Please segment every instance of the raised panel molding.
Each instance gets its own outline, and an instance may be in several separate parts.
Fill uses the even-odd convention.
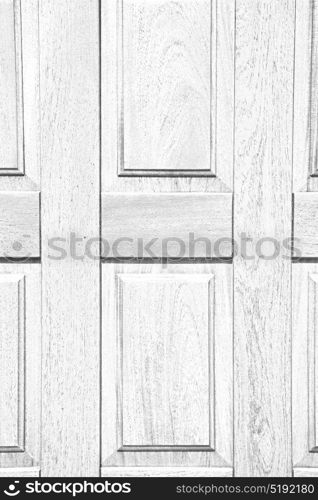
[[[0,175],[24,175],[24,131],[23,118],[22,53],[21,0],[0,0],[0,26],[2,41],[0,48]]]
[[[41,431],[40,424],[41,390],[41,347],[40,264],[8,263],[0,265],[0,385],[1,389],[0,406],[0,476],[14,476],[35,475],[35,468],[39,468],[40,458],[40,441]]]
[[[318,4],[317,0],[296,0],[295,59],[294,111],[294,162],[294,191],[318,191],[318,87],[317,83],[318,73]]]
[[[215,175],[215,130],[214,119],[216,111],[216,42],[215,21],[217,0],[201,0],[181,1],[159,0],[152,2],[145,0],[117,0],[118,14],[118,87],[120,93],[118,97],[119,143],[119,175],[132,176],[168,175],[211,176]]]
[[[308,316],[309,314],[308,323],[308,384],[309,390],[308,394],[309,398],[309,406],[308,410],[309,420],[309,452],[318,452],[318,415],[317,410],[318,384],[317,386],[318,378],[317,364],[318,356],[318,341],[317,337],[318,317],[318,296],[317,292],[318,280],[318,273],[311,273],[308,277]]]
[[[317,334],[318,320],[318,264],[299,263],[293,265],[293,274],[292,278],[293,286],[292,331],[292,396],[293,400],[292,411],[293,445],[293,464],[295,468],[301,470],[318,467],[318,410],[317,406],[318,388],[317,356],[318,352]]]
[[[234,68],[234,49],[235,3],[231,0],[158,0],[150,2],[146,0],[116,0],[101,3],[101,75],[102,165],[103,191],[213,191],[232,192],[233,179]]]
[[[118,274],[117,278],[118,284],[118,311],[120,354],[119,364],[123,372],[118,376],[123,385],[119,390],[122,395],[122,407],[119,413],[121,417],[119,442],[121,450],[162,450],[214,449],[214,408],[213,353],[214,337],[213,332],[214,300],[213,275],[180,274]]]
[[[232,295],[231,266],[226,264],[170,264],[163,267],[159,264],[119,264],[107,263],[102,266],[102,472],[123,474],[130,468],[139,475],[147,475],[148,467],[157,468],[156,475],[165,475],[172,466],[183,475],[190,475],[193,468],[200,468],[203,475],[206,467],[213,476],[215,467],[221,475],[232,469],[233,382]]]
[[[309,127],[310,133],[310,144],[309,167],[310,176],[317,177],[318,175],[318,87],[317,83],[318,73],[318,4],[316,0],[311,0],[310,2],[311,12],[311,30],[310,34],[311,38],[311,53],[310,58],[311,62],[310,73],[310,123]]]
[[[25,419],[24,408],[24,396],[25,374],[24,359],[25,325],[24,321],[25,313],[24,303],[25,301],[25,278],[23,275],[7,274],[0,274],[0,385],[1,389],[0,408],[0,452],[11,451],[19,452],[24,450],[25,437],[24,432],[24,423]]]

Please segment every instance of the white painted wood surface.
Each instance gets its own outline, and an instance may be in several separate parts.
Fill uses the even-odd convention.
[[[180,237],[185,240],[192,228],[196,238],[230,238],[234,226],[235,236],[289,238],[300,238],[302,257],[318,259],[317,144],[317,26],[318,0],[236,0],[222,0],[153,0],[102,0],[99,11],[99,0],[0,0],[0,26],[4,41],[0,50],[0,256],[40,258],[40,230],[42,234],[42,291],[40,280],[40,263],[0,263],[0,385],[5,386],[0,404],[0,476],[46,476],[226,476],[235,475],[316,477],[318,468],[316,341],[318,264],[294,263],[291,289],[291,262],[280,257],[274,261],[248,261],[239,256],[234,262],[235,420],[233,416],[233,270],[231,264],[181,263],[164,267],[154,263],[99,263],[98,245],[93,245],[96,260],[67,258],[59,262],[49,259],[48,238],[63,236],[69,249],[71,231],[84,238],[76,250],[81,255],[88,239],[101,235],[114,242],[117,237]],[[236,72],[235,175],[233,184],[234,77]],[[196,245],[195,258],[205,257],[205,243]],[[43,340],[43,384],[41,388],[41,320]],[[39,48],[41,52],[41,104],[39,100]],[[236,69],[234,73],[234,34],[236,16]],[[100,368],[102,372],[102,406],[100,414]],[[120,249],[131,256],[131,248],[125,243]],[[293,222],[291,194],[295,193]],[[233,427],[236,457],[233,465]],[[294,135],[293,131],[293,82],[294,86]],[[232,220],[232,189],[235,194]],[[40,229],[40,193],[42,209]],[[292,318],[292,351],[290,328]]]
[[[41,276],[40,264],[7,263],[0,265],[0,376],[1,393],[0,414],[0,477],[12,468],[12,475],[19,476],[25,468],[25,473],[32,473],[32,468],[40,466],[40,448],[41,376]]]
[[[236,0],[236,100],[234,237],[240,241],[242,233],[256,242],[263,237],[272,237],[280,241],[291,236],[292,212],[291,186],[292,178],[292,147],[294,32],[295,0]],[[235,387],[235,475],[240,476],[287,476],[292,474],[291,451],[291,383],[290,379],[291,361],[291,335],[290,328],[291,306],[291,262],[280,256],[274,260],[265,261],[256,256],[250,261],[239,255],[234,261],[234,283]]]
[[[235,2],[231,0],[197,0],[172,2],[168,0],[158,0],[150,2],[143,0],[115,0],[101,2],[101,90],[102,134],[101,141],[102,163],[102,191],[123,192],[204,192],[211,191],[231,192],[233,183],[233,126],[234,104],[234,16]],[[118,176],[119,171],[122,175],[123,160],[126,156],[124,176]],[[141,178],[131,167],[140,169]],[[205,177],[212,172],[218,177]],[[199,172],[198,167],[208,169]],[[140,28],[139,35],[133,32]]]
[[[0,70],[1,78],[0,95],[1,99],[0,116],[0,136],[1,140],[0,157],[0,190],[39,190],[39,140],[40,134],[39,111],[39,55],[38,32],[38,6],[39,0],[0,0],[2,42],[0,52]]]
[[[295,469],[294,467],[294,477],[318,477],[318,468],[300,468],[296,467]]]
[[[233,139],[234,87],[234,2],[230,0],[218,1],[195,0],[188,2],[120,0],[101,3],[101,116],[102,236],[112,245],[119,237],[143,238],[145,243],[158,236],[159,242],[150,247],[156,257],[163,256],[162,241],[166,238],[180,238],[185,245],[185,257],[189,257],[189,233],[193,232],[196,238],[207,238],[214,243],[219,237],[232,238]],[[176,473],[191,475],[194,467],[200,467],[202,475],[213,475],[215,466],[222,476],[232,470],[233,455],[232,430],[232,319],[228,314],[231,308],[231,266],[214,266],[197,263],[163,267],[159,264],[134,263],[117,265],[103,262],[102,337],[103,400],[102,405],[102,467],[114,467],[114,473],[124,474],[121,466],[142,468],[151,466],[154,474],[172,474],[168,467],[177,467]],[[214,318],[208,319],[209,309],[187,295],[182,299],[182,293],[190,294],[190,287],[184,285],[179,293],[179,281],[162,284],[161,274],[178,275],[216,274]],[[214,371],[216,392],[213,396],[213,415],[204,414],[201,422],[197,422],[198,407],[206,408],[206,340],[207,323],[215,333]],[[189,419],[180,419],[181,406],[194,390],[193,382],[182,388],[182,378],[187,375],[180,363],[177,344],[190,364],[189,351],[196,338],[192,356],[203,363],[195,379],[202,392],[186,410]],[[117,274],[147,276],[146,280],[158,278],[148,291],[141,282],[138,294],[130,293],[122,303],[121,320],[116,281]],[[126,321],[125,331],[130,332],[125,364],[124,384],[134,384],[135,390],[124,389],[127,398],[122,401],[120,351],[117,335],[120,321]],[[128,240],[120,241],[120,256],[141,256]],[[207,257],[206,242],[197,241],[193,257]],[[158,391],[163,395],[162,404],[173,411],[169,421],[160,408]],[[119,424],[123,414],[132,422],[124,423],[127,440],[123,442]],[[169,256],[179,256],[178,243],[170,242]],[[229,241],[221,249],[223,256],[231,257],[231,246]],[[155,350],[167,350],[171,342],[171,350],[162,361]],[[143,397],[142,411],[138,411],[133,394],[138,398]],[[149,382],[140,375],[153,366]],[[208,421],[214,416],[215,421],[209,436]],[[185,323],[188,313],[193,319],[186,330]],[[175,312],[168,303],[168,296],[175,304]],[[180,396],[170,397],[179,387]],[[150,291],[149,304],[142,306]],[[141,372],[137,361],[141,355],[140,361],[144,367]],[[194,328],[198,329],[197,338],[193,336]],[[156,316],[152,318],[150,311],[156,311]],[[184,339],[181,331],[188,332]]]
[[[296,262],[293,266],[292,315],[292,421],[294,477],[314,477],[318,476],[317,417],[316,401],[317,397],[317,284],[318,269],[316,261],[318,255],[317,218],[318,214],[317,145],[318,116],[317,111],[317,82],[318,4],[317,0],[310,0],[303,2],[296,2],[295,62],[294,125],[294,176],[293,183],[294,197],[293,215],[294,255]],[[305,263],[308,258],[313,263]]]
[[[0,192],[0,257],[36,258],[40,256],[40,201],[38,192]]]
[[[101,477],[233,477],[233,469],[229,467],[188,467],[190,468],[182,467],[165,467],[164,470],[159,467],[111,467],[113,468],[105,467],[101,467]]]
[[[42,147],[42,311],[43,345],[42,464],[42,476],[97,476],[100,470],[99,449],[100,434],[99,429],[100,408],[99,365],[100,347],[99,342],[100,308],[99,299],[99,261],[86,257],[82,260],[71,257],[69,244],[71,231],[81,236],[84,242],[78,250],[82,253],[86,240],[99,236],[99,4],[98,0],[41,0],[40,11]],[[58,236],[66,239],[67,257],[59,262],[49,258],[49,239]]]
[[[22,54],[21,7],[20,0],[1,0],[0,5],[0,28],[2,39],[0,50],[0,133],[0,174],[23,174],[24,168],[23,145],[23,106],[22,83]]]
[[[37,467],[32,467],[24,468],[19,467],[15,468],[0,468],[0,477],[4,477],[2,478],[9,477],[39,477],[40,475],[40,469]]]
[[[121,147],[123,152],[120,161],[120,173],[128,175],[170,174],[179,175],[183,173],[192,176],[196,173],[203,175],[213,175],[215,168],[213,161],[215,153],[215,131],[212,127],[211,116],[216,114],[215,91],[215,83],[211,81],[211,74],[216,80],[216,73],[211,71],[211,60],[215,65],[215,25],[212,32],[212,15],[215,19],[215,0],[194,0],[190,2],[163,0],[151,2],[144,0],[120,0],[118,4],[119,34],[118,49],[123,48],[118,55],[119,73],[119,86],[122,96],[122,106],[119,110],[119,115],[123,123],[121,133]]]
[[[318,257],[318,193],[310,192],[312,193],[295,193],[294,198],[294,256],[297,257],[307,258]]]
[[[316,406],[317,390],[317,375],[316,371],[317,359],[317,354],[316,350],[318,321],[317,314],[318,297],[317,292],[318,264],[311,264],[299,263],[293,265],[293,300],[292,315],[293,337],[292,348],[293,406],[292,422],[293,428],[293,462],[296,467],[318,467],[317,440],[317,410]]]
[[[192,467],[220,467],[220,476],[231,468],[233,452],[232,433],[233,420],[232,305],[232,267],[227,264],[169,264],[166,268],[159,264],[114,264],[104,263],[102,269],[102,462],[110,476],[124,466],[146,468],[143,473],[147,475],[147,467],[159,467],[163,477],[171,467],[189,467],[188,476],[192,474]],[[214,298],[206,288],[213,275]],[[127,440],[123,443],[122,427]],[[182,405],[190,405],[187,409],[182,410]],[[162,411],[161,404],[166,406],[166,411]]]
[[[24,374],[25,370],[24,361],[24,356],[25,326],[24,322],[25,314],[25,282],[23,274],[0,274],[0,385],[1,389],[0,410],[1,423],[0,430],[0,451],[22,451],[24,447],[24,427],[25,423],[24,406]]]
[[[214,276],[207,274],[128,274],[122,273],[117,275],[119,328],[119,342],[121,346],[122,383],[121,390],[123,394],[122,413],[122,448],[133,447],[148,448],[201,447],[214,447],[213,383],[209,374],[213,372],[213,354],[214,334],[210,319],[214,317]]]
[[[318,5],[317,0],[296,0],[296,7],[295,53],[295,79],[294,102],[294,191],[317,191],[318,185],[317,169],[318,169],[317,159],[318,119],[318,88],[317,84],[318,68],[318,59],[317,55],[318,41]]]
[[[102,195],[102,237],[106,240],[105,249],[108,253],[107,257],[174,257],[193,258],[232,257],[232,195],[227,193],[210,194],[194,193],[146,194],[108,193]],[[138,240],[142,241],[142,245],[138,244]]]

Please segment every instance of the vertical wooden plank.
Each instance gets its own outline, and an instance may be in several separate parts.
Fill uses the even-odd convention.
[[[97,476],[99,472],[99,400],[100,396],[99,379],[99,260],[83,256],[86,242],[99,234],[99,0],[40,0],[40,13],[42,144],[42,240],[43,360],[42,453],[42,476]],[[65,243],[60,242],[60,247],[67,248],[67,255],[59,260],[53,260],[48,240],[53,237],[65,238]],[[72,232],[83,239],[76,246],[77,257],[70,255],[70,238]]]
[[[292,216],[291,208],[293,80],[295,0],[237,0],[236,109],[235,181],[234,234],[238,242],[244,232],[254,243],[247,244],[249,259],[240,254],[235,261],[234,305],[235,365],[235,475],[240,476],[291,476],[291,389],[290,384],[291,362],[291,335],[290,331],[291,311],[291,262],[286,256],[286,250],[273,259],[267,260],[260,258],[261,251],[269,255],[274,253],[272,242],[270,252],[264,243],[256,253],[255,246],[263,237],[276,238],[281,245],[283,240],[290,237]]]

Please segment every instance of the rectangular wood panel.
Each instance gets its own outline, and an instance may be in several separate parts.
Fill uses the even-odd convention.
[[[214,467],[221,475],[232,469],[233,382],[232,377],[232,293],[231,266],[227,264],[171,264],[164,266],[154,263],[109,264],[105,262],[102,266],[102,347],[102,465],[110,476],[113,466],[115,474],[125,475],[125,467],[136,467],[137,475],[148,475],[149,467],[153,467],[156,475],[168,474],[171,466],[182,475],[191,475],[192,468],[200,468],[203,475],[215,474]]]
[[[38,192],[0,192],[0,257],[35,258],[40,256],[40,201]]]
[[[0,263],[0,385],[1,389],[0,406],[0,477],[3,472],[16,471],[16,477],[25,469],[31,472],[32,468],[39,467],[41,428],[40,420],[41,402],[41,327],[40,264],[36,263],[29,264],[21,263]]]
[[[0,408],[0,452],[9,451],[22,451],[24,447],[24,381],[25,375],[24,370],[24,355],[25,329],[24,318],[25,314],[24,305],[24,276],[12,274],[0,274],[0,385],[1,389]]]
[[[214,315],[213,306],[214,296],[213,275],[159,274],[138,275],[132,274],[119,274],[118,278],[120,337],[121,351],[123,406],[122,411],[122,448],[151,448],[169,449],[175,447],[214,447],[213,425],[213,383],[210,379],[210,373],[213,373],[213,332],[210,318]]]
[[[308,366],[309,406],[308,410],[309,414],[309,451],[318,451],[318,410],[317,406],[318,388],[318,369],[317,365],[318,359],[318,292],[318,274],[312,272],[308,277],[308,316]]]
[[[212,53],[212,11],[216,4],[215,0],[201,0],[181,1],[158,0],[150,2],[143,0],[117,0],[119,27],[121,27],[118,45],[119,86],[122,90],[121,108],[119,112],[121,123],[121,154],[119,175],[173,175],[187,174],[213,175],[215,167],[212,163],[211,144],[214,150],[214,125],[212,129],[211,114],[216,112],[213,93],[216,87],[211,83],[212,73],[211,69]]]
[[[317,437],[318,423],[318,410],[317,406],[318,388],[317,359],[318,309],[318,295],[317,291],[318,281],[318,264],[293,263],[293,293],[292,326],[293,330],[292,361],[293,400],[292,411],[293,441],[293,462],[295,467],[305,468],[310,467],[318,467],[318,442]]]
[[[21,20],[21,4],[20,0],[0,0],[0,30],[1,34],[0,55],[0,175],[7,174],[23,174],[24,170],[23,145],[23,109],[22,86],[22,43]]]
[[[234,60],[235,1],[231,0],[116,0],[101,2],[101,118],[102,192],[231,192],[233,184]]]
[[[102,236],[105,241],[104,246],[104,257],[202,257],[206,258],[217,257],[232,257],[232,194],[226,194],[175,193],[165,194],[140,194],[108,193],[102,195]]]
[[[304,0],[296,2],[295,56],[294,110],[294,147],[293,162],[294,192],[318,191],[318,87],[317,83],[318,71],[318,5],[317,0]]]

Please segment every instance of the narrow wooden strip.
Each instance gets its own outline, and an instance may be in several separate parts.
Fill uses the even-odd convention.
[[[17,467],[15,468],[0,468],[0,477],[39,477],[40,475],[40,468],[36,467],[25,467],[23,468]]]
[[[290,347],[291,339],[290,323],[291,313],[291,262],[282,251],[276,257],[264,260],[257,248],[264,238],[271,238],[272,245],[275,241],[280,244],[291,235],[292,201],[291,195],[292,165],[293,69],[295,0],[236,0],[236,78],[235,179],[234,238],[239,241],[243,234],[249,239],[246,252],[242,251],[234,261],[234,283],[235,389],[234,429],[235,471],[236,476],[288,476],[292,475],[291,452],[291,351]]]
[[[318,468],[303,468],[297,467],[296,469],[295,467],[293,473],[294,477],[318,477]]]
[[[101,467],[101,477],[233,477],[233,469],[229,467],[159,467]]]
[[[10,451],[12,450],[19,451],[23,450],[25,443],[25,434],[24,430],[25,422],[25,407],[24,403],[25,383],[24,349],[25,325],[25,276],[22,274],[1,274],[0,275],[0,384],[1,388],[0,411],[1,424],[0,429],[0,452]]]
[[[318,257],[318,193],[296,193],[294,196],[294,257],[311,258]]]
[[[40,5],[41,85],[42,134],[42,235],[43,253],[42,260],[43,392],[42,415],[42,476],[98,476],[100,467],[99,450],[100,391],[99,382],[100,335],[99,264],[98,244],[88,246],[97,258],[88,258],[85,243],[99,238],[99,2],[95,0],[41,0]],[[49,239],[53,237],[64,238],[67,250],[65,257],[56,261],[50,258]],[[69,251],[72,232],[81,238],[82,245],[77,245],[76,253]]]
[[[39,196],[39,192],[0,192],[0,257],[21,258],[36,258],[40,256],[40,224],[39,217],[40,211]]]
[[[316,141],[315,136],[317,133],[316,126],[318,114],[317,106],[318,88],[316,84],[312,85],[317,79],[317,34],[314,33],[314,6],[315,2],[310,0],[303,1],[299,0],[296,5],[295,48],[295,72],[294,95],[294,115],[293,168],[293,186],[294,192],[311,190],[314,179],[309,176],[316,170],[315,161],[315,149],[314,145]]]
[[[102,234],[104,241],[104,257],[197,257],[232,257],[232,194],[206,194],[192,193],[148,194],[104,193],[102,199]]]

